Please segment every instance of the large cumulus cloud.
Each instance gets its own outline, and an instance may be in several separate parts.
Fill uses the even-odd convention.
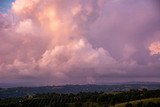
[[[159,62],[159,41],[159,34],[158,32],[160,27],[158,23],[159,19],[156,3],[148,0],[135,1],[133,0],[78,0],[71,1],[59,0],[49,0],[45,1],[41,0],[16,0],[12,5],[11,12],[7,14],[1,14],[0,17],[0,60],[0,80],[10,82],[24,81],[27,82],[35,82],[35,84],[41,84],[45,85],[52,84],[68,84],[72,83],[76,84],[97,83],[102,83],[124,81],[133,81],[137,80],[144,81],[149,81],[154,78],[155,81],[160,81],[157,79],[160,75],[158,71],[160,63]],[[157,55],[151,56],[155,51]],[[111,79],[116,78],[114,81]]]

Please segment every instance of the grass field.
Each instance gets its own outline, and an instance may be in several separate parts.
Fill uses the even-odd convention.
[[[70,107],[104,107],[104,104],[100,104],[92,102],[85,102],[87,103],[78,104],[78,105],[74,103],[71,103],[67,105]]]
[[[128,102],[130,103],[134,106],[139,103],[142,102],[144,104],[146,104],[150,102],[156,103],[160,103],[160,98],[148,98],[150,99],[145,99],[132,101]],[[126,107],[124,106],[128,103],[126,102],[124,103],[117,104],[114,106],[110,106],[113,107]]]

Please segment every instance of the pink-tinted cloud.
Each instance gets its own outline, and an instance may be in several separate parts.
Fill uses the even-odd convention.
[[[2,29],[1,34],[4,33],[3,35],[5,39],[2,38],[1,41],[7,42],[7,38],[11,39],[8,44],[2,43],[4,49],[6,49],[6,46],[9,47],[4,54],[1,59],[1,76],[6,76],[11,75],[11,77],[31,76],[36,77],[41,77],[46,76],[46,78],[51,75],[51,77],[59,79],[70,78],[66,75],[74,70],[77,72],[75,68],[79,69],[83,73],[82,69],[95,69],[107,66],[116,62],[110,55],[107,51],[102,48],[93,48],[92,46],[85,37],[85,31],[89,26],[97,17],[99,13],[100,5],[100,1],[89,1],[85,2],[77,1],[68,2],[60,1],[50,1],[52,0],[46,2],[38,0],[31,0],[24,2],[24,0],[16,0],[13,4],[12,10],[14,18],[15,18],[12,26],[7,29]],[[56,84],[59,84],[57,79],[52,79],[56,81]],[[89,75],[86,75],[86,80]],[[2,26],[6,25],[4,22]],[[10,35],[7,37],[5,36]]]
[[[160,74],[158,71],[160,63],[159,60],[159,56],[150,56],[149,50],[153,54],[159,54],[158,43],[155,44],[153,41],[159,41],[158,31],[160,26],[157,22],[159,22],[159,17],[157,9],[154,2],[147,0],[136,1],[132,0],[87,0],[76,0],[72,1],[58,0],[50,0],[46,1],[42,0],[16,0],[12,5],[11,13],[0,15],[0,81],[16,82],[19,81],[32,82],[43,85],[47,84],[64,84],[75,83],[73,84],[100,83],[111,82],[112,78],[118,78],[112,82],[125,81],[143,80],[145,81],[150,78],[155,78],[156,81],[160,81],[157,79]]]
[[[152,55],[156,54],[160,54],[160,42],[155,42],[151,43],[149,47],[150,53]]]

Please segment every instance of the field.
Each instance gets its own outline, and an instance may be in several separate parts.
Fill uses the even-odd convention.
[[[149,103],[156,103],[154,104],[160,103],[160,98],[147,98],[149,99],[145,99],[132,101],[128,102],[131,103],[133,107],[137,107],[137,105],[141,103],[141,104],[146,105]],[[117,104],[114,106],[110,106],[113,107],[125,107],[127,103],[127,102],[123,103]]]

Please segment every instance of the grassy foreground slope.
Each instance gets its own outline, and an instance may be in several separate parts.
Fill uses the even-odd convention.
[[[140,107],[142,104],[142,107],[145,106],[149,107],[146,105],[150,103],[158,104],[159,103],[160,105],[160,97],[158,98],[151,98],[139,100],[132,101],[123,103],[117,104],[114,106],[110,106],[113,107],[127,107],[125,106],[129,107],[131,107],[126,105],[129,104],[127,103],[132,104],[132,107]],[[158,107],[157,105],[156,107]]]

